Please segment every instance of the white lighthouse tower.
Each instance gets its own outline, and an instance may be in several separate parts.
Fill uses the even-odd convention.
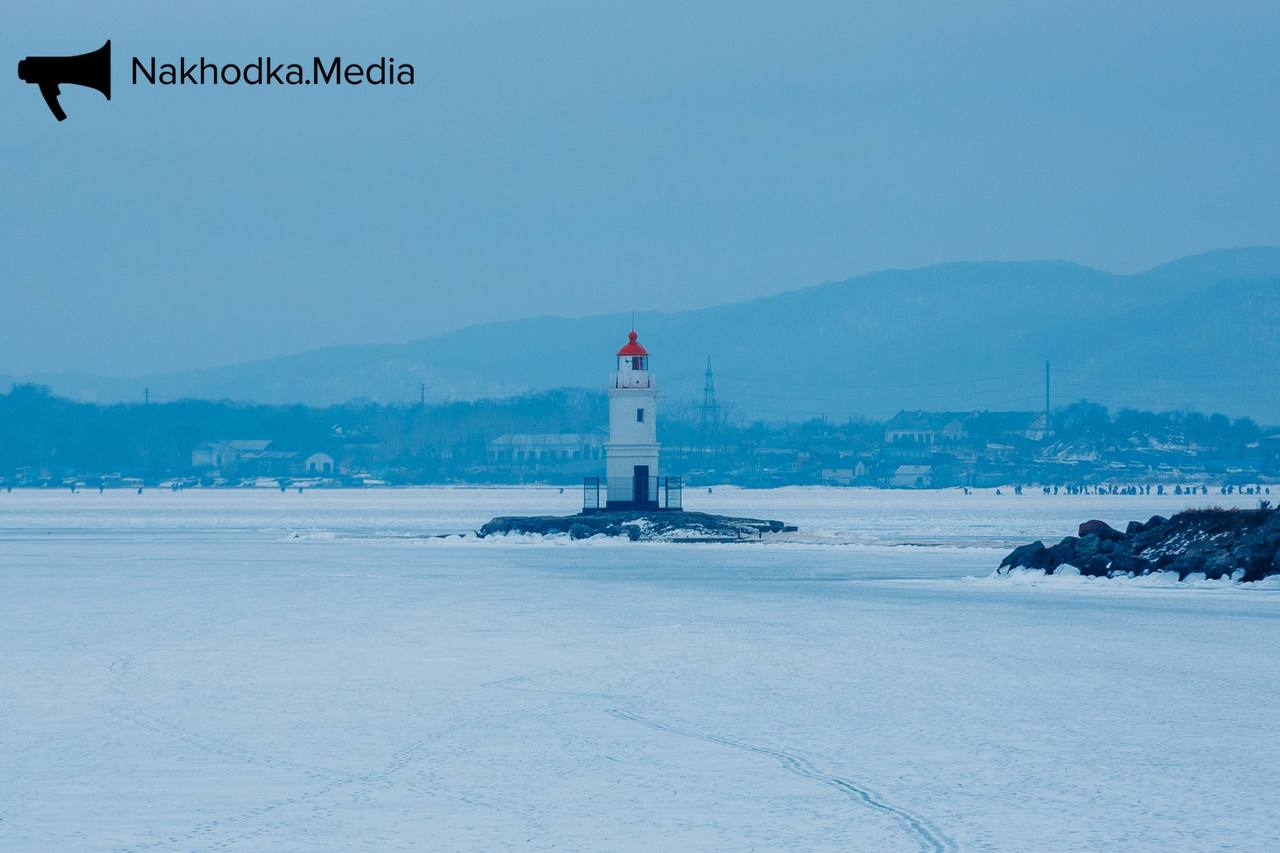
[[[654,378],[649,371],[649,353],[638,341],[636,332],[631,330],[626,344],[617,352],[617,369],[609,388],[609,437],[606,446],[607,510],[659,509],[659,445],[656,438],[656,390]]]

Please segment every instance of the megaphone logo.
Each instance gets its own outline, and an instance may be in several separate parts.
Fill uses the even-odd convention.
[[[63,121],[67,117],[58,100],[60,85],[64,83],[85,86],[96,89],[110,100],[111,96],[111,43],[109,39],[102,47],[92,52],[71,56],[29,56],[18,62],[18,75],[21,80],[38,86],[49,108],[58,121]]]

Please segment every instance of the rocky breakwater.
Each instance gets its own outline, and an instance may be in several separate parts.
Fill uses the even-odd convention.
[[[548,535],[567,534],[574,539],[586,539],[598,535],[629,538],[633,541],[653,540],[666,541],[709,541],[718,542],[761,539],[767,534],[794,532],[796,528],[775,520],[730,517],[694,512],[638,512],[604,512],[564,516],[518,516],[493,518],[476,532],[479,537],[514,533]]]
[[[1145,522],[1131,521],[1122,533],[1099,519],[1081,523],[1076,536],[1069,536],[1047,548],[1041,540],[1017,548],[1002,560],[997,574],[1005,574],[1014,569],[1044,570],[1047,574],[1062,573],[1067,566],[1085,576],[1137,576],[1160,572],[1176,573],[1180,581],[1197,574],[1210,579],[1230,578],[1249,583],[1280,572],[1280,511],[1265,504],[1257,509],[1210,509],[1188,510],[1167,519],[1157,515]]]

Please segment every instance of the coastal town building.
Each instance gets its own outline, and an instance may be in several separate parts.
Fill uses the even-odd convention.
[[[202,476],[216,476],[226,478],[282,478],[335,476],[340,468],[332,455],[322,452],[309,453],[281,448],[270,439],[233,439],[203,443],[194,448],[191,455],[191,467]]]
[[[969,438],[965,425],[970,413],[914,411],[900,411],[885,426],[884,439],[886,444],[901,444],[932,445],[958,442]]]
[[[1044,412],[1018,411],[993,412],[989,411],[955,412],[906,411],[899,411],[885,426],[884,443],[891,445],[935,446],[962,443],[974,438],[1017,437],[1032,441],[1042,441],[1049,432]]]
[[[329,476],[336,473],[337,469],[334,458],[327,453],[319,452],[312,454],[306,458],[304,465],[305,471],[308,476]]]
[[[487,457],[491,464],[518,464],[522,463],[551,464],[570,462],[580,460],[598,460],[604,458],[604,441],[601,433],[523,433],[500,435],[487,443]]]
[[[233,468],[248,460],[257,459],[261,453],[265,452],[272,443],[270,439],[237,439],[202,443],[192,451],[192,468]]]
[[[933,467],[928,465],[900,465],[894,471],[889,483],[891,488],[930,488],[933,484]]]

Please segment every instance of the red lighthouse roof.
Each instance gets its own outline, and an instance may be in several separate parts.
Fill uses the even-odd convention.
[[[628,336],[628,343],[619,350],[617,356],[648,356],[647,350],[637,342],[637,332],[631,331]]]

